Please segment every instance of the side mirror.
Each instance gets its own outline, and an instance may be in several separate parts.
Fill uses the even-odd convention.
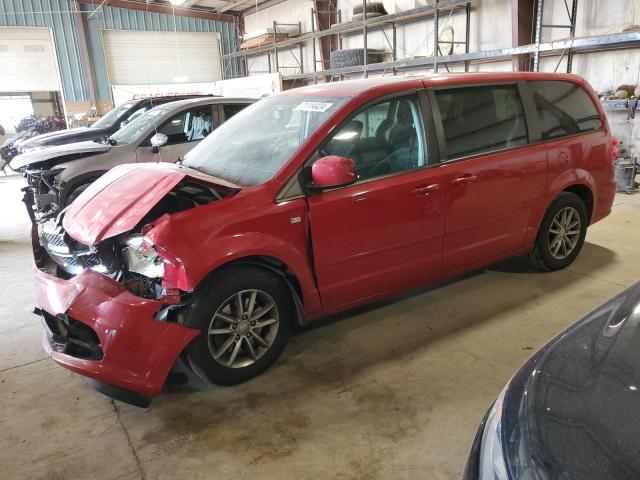
[[[152,146],[152,152],[154,153],[158,153],[161,147],[167,144],[168,140],[168,136],[162,133],[156,133],[151,137],[150,142]]]
[[[122,128],[128,124],[130,122],[127,120],[123,120],[120,124],[120,128]]]
[[[352,184],[357,180],[356,168],[353,161],[349,158],[332,155],[317,159],[312,166],[312,170],[311,174],[312,178],[312,188],[323,189],[344,186]]]

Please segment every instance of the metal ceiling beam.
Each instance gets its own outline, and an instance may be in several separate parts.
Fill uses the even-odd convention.
[[[249,15],[255,13],[259,10],[261,11],[265,9],[287,1],[288,0],[267,0],[259,4],[258,7],[255,6],[255,2],[253,2],[253,5],[241,11],[242,16]]]
[[[220,13],[225,12],[231,10],[242,11],[242,10],[238,8],[244,5],[255,5],[255,1],[253,0],[239,0],[237,1],[232,1],[227,5],[226,5],[218,10]]]
[[[227,22],[238,23],[238,15],[223,14],[201,10],[178,8],[173,9],[169,6],[160,5],[141,1],[127,0],[104,0],[104,5],[107,6],[143,11],[172,15],[175,10],[175,15],[192,18],[198,18],[206,20],[226,21]],[[96,7],[98,3],[94,0],[76,0],[80,3],[90,5]]]

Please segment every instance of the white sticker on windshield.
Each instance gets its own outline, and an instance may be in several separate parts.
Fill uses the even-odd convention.
[[[326,112],[334,103],[316,102],[303,102],[294,108],[295,111],[319,112]]]

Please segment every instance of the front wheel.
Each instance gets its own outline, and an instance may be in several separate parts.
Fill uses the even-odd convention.
[[[288,339],[293,311],[291,298],[286,285],[277,275],[259,267],[241,266],[219,271],[195,293],[193,301],[181,315],[180,321],[187,327],[200,330],[201,334],[188,345],[183,356],[192,370],[201,378],[220,385],[233,385],[249,379],[261,373],[274,363],[283,351]]]
[[[562,192],[554,201],[547,211],[543,220],[537,237],[532,259],[536,265],[547,270],[558,270],[566,267],[573,262],[581,250],[585,239],[588,222],[588,217],[585,205],[580,197],[570,192]]]

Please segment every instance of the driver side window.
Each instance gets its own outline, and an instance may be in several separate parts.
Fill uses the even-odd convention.
[[[147,111],[148,111],[149,107],[150,106],[146,105],[136,110],[132,113],[126,118],[126,122],[128,123],[137,118],[143,114]]]
[[[212,110],[210,105],[204,105],[181,112],[173,116],[158,129],[158,133],[162,133],[168,136],[168,145],[183,143],[201,140],[207,136],[212,130],[214,126],[212,119]]]
[[[425,142],[423,138],[421,116],[417,94],[389,99],[367,107],[351,118],[335,133],[330,138],[321,150],[321,155],[336,155],[350,158],[355,164],[359,181],[386,175],[400,173],[425,166]]]

